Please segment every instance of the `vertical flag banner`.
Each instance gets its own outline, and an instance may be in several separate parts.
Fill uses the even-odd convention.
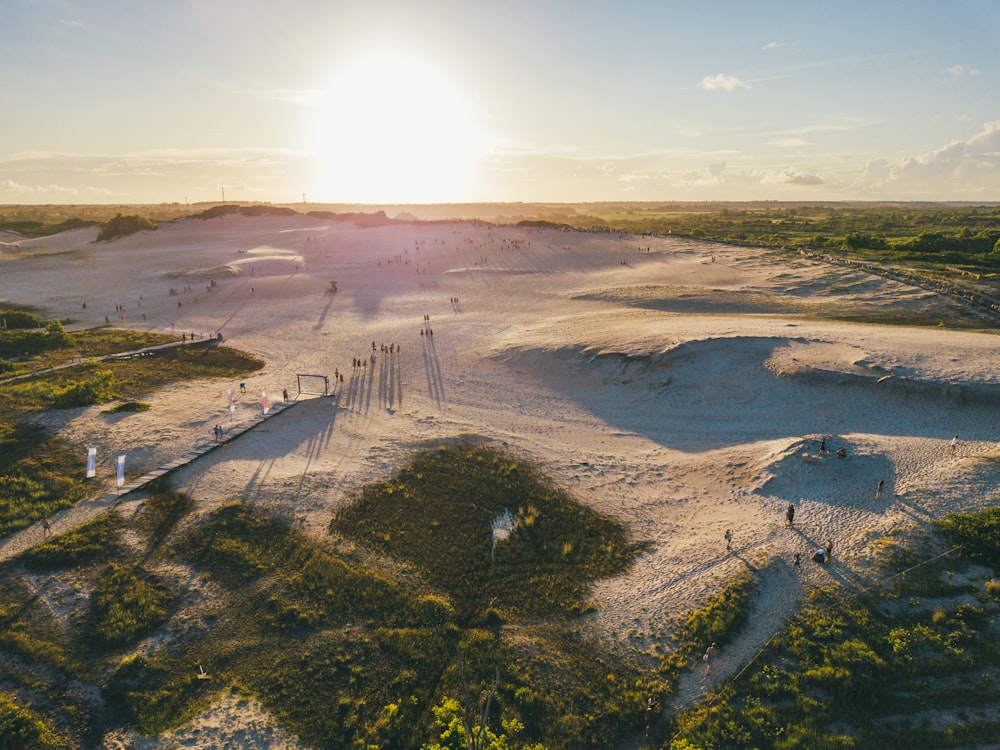
[[[117,457],[117,465],[116,486],[119,487],[123,486],[124,482],[125,460],[125,454],[122,454]]]
[[[86,478],[94,478],[96,475],[96,448],[90,447],[87,452],[86,467]]]
[[[267,396],[266,391],[262,390],[261,393],[262,413],[266,415],[268,413],[269,409],[268,397]]]
[[[228,405],[229,410],[231,413],[235,411],[235,408],[233,392],[231,388],[228,388],[226,392],[227,393]]]

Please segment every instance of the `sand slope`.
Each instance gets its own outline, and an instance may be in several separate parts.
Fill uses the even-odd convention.
[[[954,304],[898,282],[795,258],[781,262],[763,251],[682,240],[455,224],[404,225],[362,230],[303,217],[233,217],[180,221],[112,243],[94,243],[93,229],[5,245],[0,257],[0,300],[34,304],[82,326],[104,324],[212,335],[267,359],[267,368],[246,379],[246,395],[232,381],[185,384],[148,395],[153,410],[116,419],[87,408],[51,416],[52,424],[77,444],[98,445],[101,457],[125,451],[131,468],[153,467],[210,435],[213,425],[243,418],[257,408],[260,391],[296,393],[295,373],[345,374],[338,399],[313,399],[178,472],[177,481],[195,495],[203,511],[236,497],[274,509],[320,535],[346,489],[389,472],[421,441],[473,432],[523,452],[584,502],[625,522],[635,537],[653,544],[627,576],[597,583],[592,628],[628,648],[650,633],[671,631],[677,617],[704,602],[738,569],[770,567],[748,633],[724,653],[711,678],[694,673],[679,686],[678,705],[689,705],[714,683],[734,673],[779,627],[805,584],[857,580],[872,542],[895,527],[997,502],[1000,354],[994,334],[839,322],[822,318],[825,311],[933,310]],[[214,716],[198,720],[213,731],[184,734],[184,747],[222,747],[227,735],[260,733],[260,713],[229,697]],[[834,565],[790,567],[793,554],[808,555],[828,540],[835,542]],[[795,529],[785,529],[782,513],[789,502],[797,507]],[[817,454],[821,437],[848,457]],[[238,392],[237,414],[226,411],[226,388]],[[173,747],[177,740],[145,738],[143,747]],[[724,529],[734,530],[734,551],[725,551]],[[292,739],[276,735],[265,741],[293,748]],[[962,441],[955,456],[947,442],[957,433]],[[352,369],[352,357],[369,359],[364,370]],[[873,496],[879,478],[887,484],[883,498]],[[379,346],[391,344],[401,351],[384,357]]]

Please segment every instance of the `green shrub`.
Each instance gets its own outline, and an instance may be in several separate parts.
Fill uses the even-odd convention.
[[[158,227],[153,221],[146,217],[137,215],[123,215],[119,212],[115,217],[107,221],[98,234],[97,241],[105,241],[127,236],[145,230],[154,230]]]
[[[92,376],[53,391],[52,398],[52,404],[57,408],[61,409],[79,407],[108,402],[115,399],[118,395],[115,389],[115,380],[114,373],[108,369],[95,372]]]
[[[971,558],[995,567],[1000,566],[1000,507],[995,506],[990,508],[963,514],[950,514],[936,524],[951,541],[962,546],[964,552]]]
[[[153,496],[146,500],[137,516],[137,525],[149,534],[152,544],[159,544],[171,532],[178,522],[190,512],[195,506],[194,500],[189,494],[181,492],[165,492]]]
[[[422,451],[390,480],[372,485],[340,511],[331,528],[371,545],[398,560],[417,566],[437,588],[445,591],[460,615],[472,622],[482,622],[488,606],[500,613],[576,615],[587,610],[588,580],[622,572],[641,549],[629,544],[624,527],[580,504],[542,478],[534,468],[511,455],[469,438]],[[493,521],[508,511],[516,517],[516,527],[506,540],[493,544]]]
[[[55,570],[81,566],[113,559],[122,549],[119,535],[121,524],[120,517],[114,512],[106,512],[93,520],[34,546],[20,555],[19,559],[27,568],[38,571]]]
[[[153,575],[136,565],[114,563],[100,578],[92,596],[92,606],[96,622],[96,631],[105,642],[112,645],[126,644],[147,633],[165,619],[172,596],[166,587]]]
[[[61,738],[32,710],[19,704],[3,693],[0,693],[0,750],[57,750],[61,750],[68,747],[66,741]]]
[[[152,405],[148,403],[135,401],[125,401],[101,412],[103,414],[131,413],[148,411],[152,409]]]

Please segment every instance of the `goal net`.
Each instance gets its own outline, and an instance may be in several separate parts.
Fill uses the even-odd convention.
[[[311,374],[297,374],[297,379],[298,395],[309,394],[329,395],[329,380],[328,376]]]

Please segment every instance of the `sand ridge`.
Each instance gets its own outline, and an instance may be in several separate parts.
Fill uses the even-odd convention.
[[[679,686],[678,705],[688,705],[743,665],[792,612],[801,589],[822,581],[858,581],[874,540],[900,526],[996,502],[999,353],[994,334],[834,321],[818,316],[833,296],[860,311],[936,304],[932,295],[894,281],[795,257],[784,260],[764,251],[688,240],[466,224],[405,224],[366,229],[304,217],[229,217],[179,221],[111,243],[95,243],[93,229],[18,243],[17,253],[0,255],[0,300],[37,305],[80,326],[104,324],[211,335],[267,359],[267,367],[245,379],[246,395],[232,382],[185,383],[149,394],[150,411],[115,419],[91,407],[46,418],[76,444],[97,445],[102,457],[125,451],[136,469],[181,455],[221,422],[240,419],[259,407],[259,392],[295,391],[295,373],[345,374],[338,399],[312,399],[177,472],[175,481],[194,495],[202,512],[237,497],[273,509],[320,537],[347,490],[393,471],[416,444],[469,432],[522,452],[584,502],[619,519],[652,548],[623,577],[594,584],[596,611],[585,626],[627,649],[675,626],[676,618],[709,599],[738,570],[767,571],[748,634],[723,653],[711,678],[695,671]],[[234,697],[201,722],[222,721],[232,736],[258,728]],[[834,565],[791,568],[791,559],[834,540]],[[219,747],[226,730],[183,734],[185,747]],[[172,747],[179,739],[143,738],[143,748]],[[791,502],[798,510],[794,529],[784,528],[783,510]],[[239,393],[235,416],[227,411],[226,388]],[[817,453],[822,439],[847,457]],[[727,527],[735,534],[731,553],[722,538]],[[950,456],[948,440],[957,433],[962,443]],[[879,478],[887,484],[883,498],[873,496]]]

